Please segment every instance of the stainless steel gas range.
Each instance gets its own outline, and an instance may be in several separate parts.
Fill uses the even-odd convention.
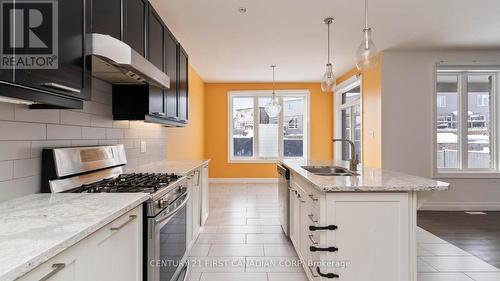
[[[69,192],[76,193],[125,192],[132,193],[139,192],[150,193],[150,198],[144,203],[144,276],[144,280],[151,281],[170,281],[185,280],[188,274],[187,249],[186,237],[187,233],[187,205],[190,195],[187,188],[187,179],[173,174],[163,173],[136,173],[124,174],[123,168],[127,163],[125,151],[123,145],[61,148],[44,149],[42,156],[42,192],[56,193]]]

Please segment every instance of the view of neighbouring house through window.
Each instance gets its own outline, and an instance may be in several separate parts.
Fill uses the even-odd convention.
[[[287,94],[284,92],[278,94],[282,109],[279,116],[275,117],[270,117],[266,112],[264,108],[271,97],[270,93],[264,93],[258,92],[254,94],[246,92],[239,92],[230,94],[232,135],[230,137],[231,148],[230,157],[231,160],[250,160],[269,159],[292,158],[300,158],[305,156],[307,141],[306,137],[307,133],[307,98],[306,93],[302,94]]]

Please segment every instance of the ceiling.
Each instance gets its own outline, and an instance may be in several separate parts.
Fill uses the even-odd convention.
[[[182,0],[152,0],[155,7],[189,54],[191,63],[205,82],[266,82],[272,80],[271,64],[277,64],[276,77],[277,82],[300,82],[319,81],[324,71],[327,58],[327,29],[322,19],[332,15],[335,19],[333,26],[333,62],[335,75],[341,75],[354,66],[354,54],[362,38],[364,0]],[[374,41],[379,50],[396,49],[500,49],[500,1],[496,0],[370,0],[369,24],[373,29]],[[247,7],[247,13],[242,14],[237,11],[239,7]]]

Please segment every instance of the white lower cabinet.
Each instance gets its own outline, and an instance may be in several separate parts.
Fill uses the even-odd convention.
[[[311,185],[292,174],[290,197],[290,237],[304,265],[304,269],[309,280],[374,281],[378,280],[391,281],[416,281],[416,252],[415,248],[416,214],[416,194],[409,192],[342,192],[320,193]]]
[[[187,244],[188,250],[193,245],[208,215],[208,165],[200,166],[188,175],[188,189],[190,196],[187,207]]]
[[[112,280],[129,281],[138,281],[142,280],[142,230],[142,223],[143,219],[142,214],[142,205],[122,216],[56,256],[52,258],[17,280],[24,281],[106,281]]]
[[[201,217],[202,225],[204,224],[208,217],[209,211],[209,175],[208,164],[207,164],[202,167],[201,180]]]

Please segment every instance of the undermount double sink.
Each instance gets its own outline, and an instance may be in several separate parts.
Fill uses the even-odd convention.
[[[307,171],[319,176],[359,176],[359,174],[354,171],[349,170],[346,168],[339,166],[303,166],[301,167]]]

